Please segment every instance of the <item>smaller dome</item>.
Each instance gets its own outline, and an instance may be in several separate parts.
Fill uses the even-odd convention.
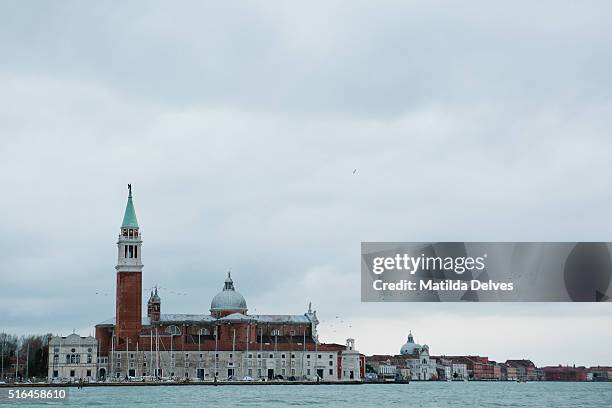
[[[246,302],[243,296],[235,290],[230,273],[228,273],[223,290],[216,295],[214,297],[211,303],[211,312],[230,311],[239,311],[246,312],[247,308]]]
[[[414,342],[414,339],[410,331],[407,341],[400,349],[400,354],[403,355],[413,354],[418,351],[420,350],[421,346],[418,344]]]

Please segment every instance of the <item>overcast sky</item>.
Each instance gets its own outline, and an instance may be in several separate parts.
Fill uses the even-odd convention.
[[[95,324],[114,316],[116,243],[130,182],[134,188],[134,201],[143,236],[144,288],[159,284],[164,313],[206,313],[229,268],[252,313],[304,313],[310,300],[321,318],[321,340],[339,342],[352,335],[363,353],[397,353],[410,330],[436,354],[481,354],[493,359],[530,358],[538,364],[612,364],[612,304],[371,304],[360,304],[360,241],[551,241],[610,240],[612,232],[612,191],[609,187],[612,120],[612,4],[607,1],[335,2],[330,0],[302,2],[0,2],[0,330],[16,333],[91,333]]]

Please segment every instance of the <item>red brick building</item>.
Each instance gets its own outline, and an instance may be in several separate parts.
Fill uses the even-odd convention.
[[[585,367],[553,366],[543,368],[546,381],[587,381],[587,371]]]
[[[164,314],[157,288],[150,294],[146,316],[142,316],[142,239],[134,208],[130,185],[128,200],[118,240],[118,259],[116,267],[116,317],[96,325],[96,337],[99,347],[99,378],[118,378],[148,376],[209,379],[214,378],[283,378],[337,380],[358,380],[362,378],[365,367],[352,339],[348,339],[346,345],[319,343],[317,331],[318,319],[311,307],[302,315],[250,315],[248,311],[246,300],[236,289],[229,273],[220,292],[212,300],[209,314]]]

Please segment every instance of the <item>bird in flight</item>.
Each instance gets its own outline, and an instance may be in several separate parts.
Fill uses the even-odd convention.
[[[352,173],[353,175],[356,174],[357,170],[356,168],[355,168]]]

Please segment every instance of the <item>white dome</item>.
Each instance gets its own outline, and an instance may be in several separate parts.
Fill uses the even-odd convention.
[[[414,342],[414,339],[411,333],[409,333],[407,341],[401,348],[400,350],[400,354],[403,355],[413,354],[421,349],[421,345],[418,344]]]
[[[215,295],[211,303],[211,312],[220,311],[242,311],[246,312],[247,308],[246,302],[243,296],[235,290],[230,274],[228,272],[228,277],[225,281],[225,285],[222,291]]]

